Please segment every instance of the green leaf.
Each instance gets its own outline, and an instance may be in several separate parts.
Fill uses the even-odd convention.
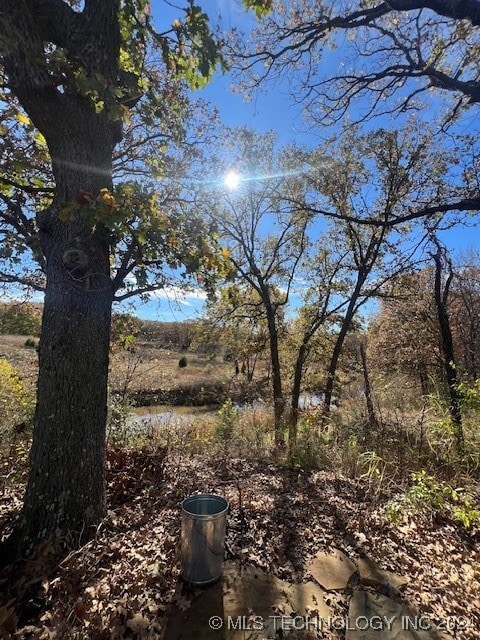
[[[253,9],[258,17],[260,18],[264,17],[270,13],[273,7],[273,3],[272,0],[243,0],[243,3],[247,9]]]
[[[97,114],[103,111],[105,104],[103,100],[101,100],[94,103],[95,112],[97,113]]]
[[[140,245],[144,245],[147,244],[147,237],[145,233],[141,231],[139,231],[136,235],[137,240]]]

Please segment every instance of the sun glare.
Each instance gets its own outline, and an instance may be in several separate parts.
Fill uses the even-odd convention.
[[[241,179],[239,174],[234,171],[229,171],[224,177],[224,183],[227,188],[232,190],[237,188],[239,186]]]

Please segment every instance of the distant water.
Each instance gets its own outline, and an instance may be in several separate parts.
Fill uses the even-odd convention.
[[[139,424],[146,425],[153,424],[162,425],[187,423],[196,417],[214,414],[217,409],[211,406],[189,406],[153,405],[144,407],[136,407],[134,411],[127,420],[127,424]]]
[[[179,424],[191,422],[195,418],[204,415],[213,415],[218,411],[218,407],[208,406],[182,406],[160,405],[153,405],[145,407],[137,407],[127,421],[127,424],[132,425],[136,424],[145,426],[154,424],[158,425]],[[299,409],[304,410],[310,408],[318,407],[322,403],[322,398],[316,395],[301,394],[299,402]],[[265,407],[267,404],[259,401],[252,404],[238,405],[239,410],[247,410],[250,408],[257,408]]]

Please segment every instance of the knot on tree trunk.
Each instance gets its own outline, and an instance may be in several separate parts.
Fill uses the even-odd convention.
[[[89,263],[89,257],[87,253],[83,249],[76,247],[68,247],[64,252],[62,258],[64,264],[67,269],[71,272],[83,272],[87,267]]]

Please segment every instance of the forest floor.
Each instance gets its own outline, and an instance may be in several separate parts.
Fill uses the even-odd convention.
[[[29,560],[6,568],[0,576],[0,638],[100,640],[129,638],[175,640],[225,637],[222,631],[215,632],[197,617],[217,615],[214,600],[223,587],[224,604],[235,590],[224,583],[236,572],[250,580],[247,591],[255,584],[278,590],[285,584],[311,583],[316,559],[321,552],[351,561],[353,567],[344,584],[332,589],[322,589],[321,597],[335,623],[319,631],[277,631],[276,638],[356,639],[341,621],[345,620],[354,598],[360,594],[388,598],[408,607],[409,611],[431,621],[459,640],[480,639],[480,530],[467,530],[451,522],[416,514],[394,524],[386,517],[386,505],[395,491],[373,484],[366,478],[350,479],[329,471],[303,471],[283,466],[278,461],[232,458],[217,453],[207,455],[153,448],[141,450],[111,449],[108,455],[109,512],[91,541],[80,549],[69,552],[46,544]],[[226,541],[225,582],[203,590],[191,590],[179,581],[181,500],[195,492],[221,494],[230,502]],[[18,512],[21,499],[21,486],[8,481],[0,490],[0,529],[6,534]],[[358,573],[361,559],[372,561],[392,578],[373,585]],[[234,632],[227,638],[263,638],[276,637],[248,631]],[[271,596],[271,615],[292,615]],[[254,601],[244,612],[237,601],[237,614],[248,617],[260,612]],[[378,630],[368,639],[391,637]],[[420,637],[404,634],[398,638]]]

